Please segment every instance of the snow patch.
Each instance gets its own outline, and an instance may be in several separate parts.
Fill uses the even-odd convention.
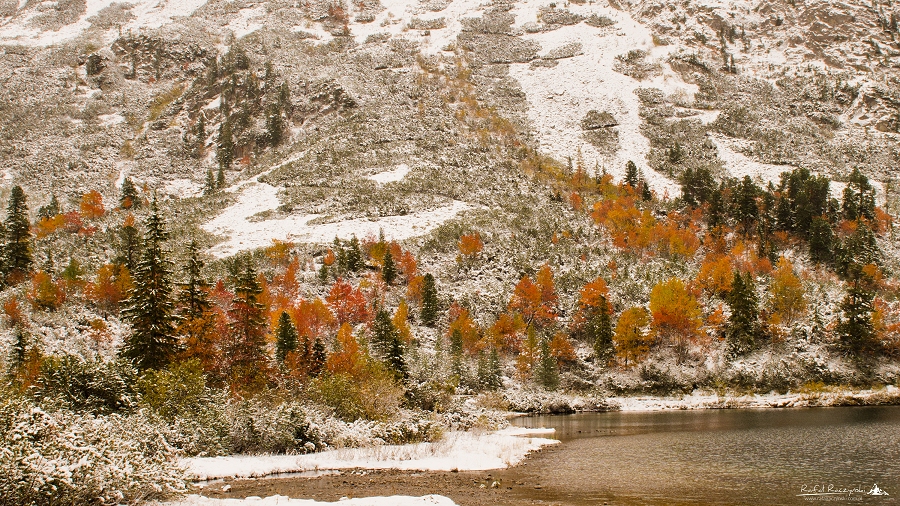
[[[104,127],[108,127],[123,123],[125,119],[121,114],[115,113],[113,114],[106,114],[97,116],[99,121],[100,121],[100,125]]]
[[[31,46],[49,46],[70,40],[80,35],[91,26],[89,19],[117,0],[87,0],[86,11],[78,20],[55,31],[42,31],[30,24],[38,11],[27,13],[0,27],[0,44],[19,44]],[[208,0],[142,0],[132,4],[131,12],[136,17],[123,26],[124,30],[138,30],[144,28],[157,28],[171,22],[174,18],[190,16],[195,10],[205,4]]]
[[[379,234],[382,229],[388,239],[399,240],[424,235],[464,211],[476,208],[471,204],[455,200],[444,206],[407,215],[352,219],[329,223],[309,224],[313,220],[324,217],[319,214],[291,215],[276,218],[251,220],[255,215],[276,211],[280,205],[277,188],[259,181],[260,177],[299,158],[301,154],[276,166],[250,179],[227,188],[228,192],[239,193],[238,201],[212,220],[203,225],[204,229],[214,234],[227,237],[225,241],[211,249],[209,253],[220,258],[226,257],[244,250],[254,249],[270,245],[274,239],[294,242],[329,243],[336,237],[347,238],[353,235],[360,237]]]
[[[522,437],[513,434],[526,432],[509,431],[478,434],[468,432],[449,432],[441,441],[401,445],[389,445],[366,448],[340,449],[305,455],[270,455],[209,457],[185,459],[183,463],[191,477],[196,480],[207,480],[228,477],[250,478],[282,473],[329,469],[392,469],[430,471],[479,471],[504,468],[515,465],[531,452],[559,441],[536,437]]]
[[[203,191],[203,186],[188,179],[181,178],[172,180],[166,182],[163,191],[164,193],[181,198],[195,197],[201,195]]]
[[[410,167],[405,164],[400,164],[393,170],[377,173],[366,177],[380,185],[386,184],[390,182],[396,182],[402,180],[410,171]]]
[[[748,157],[738,150],[748,146],[750,141],[731,138],[718,134],[709,134],[710,140],[716,145],[718,157],[724,162],[726,168],[731,175],[738,178],[749,176],[755,180],[761,180],[765,183],[771,182],[775,184],[779,184],[781,172],[791,172],[796,167],[785,165],[775,165],[758,162]]]
[[[223,27],[228,30],[231,30],[235,38],[239,39],[263,27],[263,23],[257,19],[264,17],[266,13],[265,7],[260,6],[250,8],[245,8],[240,10],[236,19],[231,20],[228,24]]]
[[[617,177],[624,175],[626,161],[632,161],[641,168],[652,188],[660,194],[676,195],[681,190],[677,183],[649,168],[646,158],[650,148],[649,142],[641,133],[640,102],[634,91],[639,88],[657,88],[668,94],[680,93],[692,99],[697,90],[696,85],[687,84],[665,63],[661,63],[662,72],[654,78],[640,81],[614,71],[615,57],[636,49],[648,50],[648,59],[664,59],[674,48],[654,46],[651,31],[625,12],[594,4],[582,5],[568,4],[569,11],[582,15],[599,14],[616,21],[615,30],[594,28],[584,23],[563,27],[547,32],[526,34],[522,37],[538,42],[544,49],[560,47],[572,43],[580,43],[584,54],[557,60],[557,66],[532,68],[529,64],[510,64],[510,75],[520,83],[529,103],[528,117],[536,132],[541,151],[560,160],[577,156],[579,151],[587,169],[592,170],[598,165]],[[590,110],[612,113],[618,122],[619,147],[613,154],[603,153],[584,139],[580,122]],[[543,3],[539,1],[518,2],[513,10],[518,27],[535,20],[539,9]]]
[[[430,495],[419,497],[402,496],[374,497],[343,499],[337,502],[322,502],[305,499],[295,499],[279,495],[262,498],[255,496],[248,497],[244,499],[218,499],[195,495],[191,495],[179,501],[163,503],[159,506],[235,506],[251,504],[257,506],[318,506],[331,505],[352,506],[456,506],[455,502],[446,497],[437,495]]]

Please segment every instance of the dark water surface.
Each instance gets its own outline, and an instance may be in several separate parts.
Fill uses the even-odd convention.
[[[520,470],[520,479],[541,484],[534,494],[566,504],[637,504],[660,505],[719,504],[725,505],[874,504],[900,504],[900,406],[870,407],[744,410],[708,410],[637,413],[600,413],[516,418],[512,423],[523,427],[553,427],[562,444],[529,460]],[[888,495],[868,495],[875,484]],[[837,493],[805,496],[830,491]]]

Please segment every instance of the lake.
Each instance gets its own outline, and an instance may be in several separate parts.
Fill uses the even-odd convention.
[[[846,504],[900,504],[900,406],[831,408],[588,413],[571,415],[519,417],[512,424],[527,427],[553,427],[562,444],[528,458],[524,465],[510,470],[512,479],[533,485],[534,494],[545,501],[568,504],[685,505],[790,505],[835,502]],[[888,495],[869,495],[875,485]]]

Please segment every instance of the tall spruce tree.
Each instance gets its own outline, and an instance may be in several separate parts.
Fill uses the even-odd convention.
[[[556,359],[552,355],[548,338],[545,337],[540,340],[539,349],[539,359],[538,366],[535,371],[535,378],[539,384],[547,390],[556,390],[559,384],[559,372]]]
[[[403,345],[399,333],[391,320],[390,312],[382,308],[377,311],[373,326],[372,343],[385,363],[398,378],[406,378],[407,372],[405,361],[403,355]]]
[[[51,218],[61,213],[61,208],[57,198],[55,194],[52,194],[50,202],[46,205],[41,207],[38,212],[38,218],[40,219]]]
[[[359,240],[354,234],[350,239],[347,251],[347,269],[351,272],[357,272],[365,266],[363,260]]]
[[[141,244],[140,235],[134,223],[133,216],[125,220],[117,232],[116,256],[113,262],[119,265],[123,265],[128,268],[130,272],[134,272],[140,259],[141,249]]]
[[[614,334],[608,302],[604,296],[601,296],[600,306],[591,308],[587,313],[585,322],[584,333],[588,341],[592,344],[598,364],[604,364],[611,358],[614,353],[614,345],[613,338]]]
[[[758,320],[759,316],[758,301],[750,273],[745,277],[735,270],[732,284],[732,288],[728,295],[727,300],[731,313],[728,322],[726,334],[730,353],[736,356],[750,352],[756,347],[760,332]]]
[[[388,248],[384,256],[382,271],[382,277],[385,283],[389,285],[392,285],[396,278],[398,273],[394,260],[389,248]]]
[[[268,370],[268,363],[265,349],[266,345],[265,337],[266,331],[265,307],[259,300],[262,290],[251,257],[243,259],[243,268],[238,274],[235,281],[235,294],[229,312],[229,334],[225,351],[227,378],[235,385],[241,385],[248,388],[257,388],[265,381]]]
[[[298,336],[297,331],[290,317],[286,311],[282,311],[278,321],[275,333],[276,339],[276,358],[279,363],[283,364],[288,354],[296,350],[298,346]]]
[[[840,345],[842,349],[856,359],[863,358],[874,349],[875,339],[875,333],[872,318],[874,292],[868,285],[872,283],[863,274],[848,282],[845,298],[841,303],[842,316],[839,320],[835,329],[840,340]]]
[[[421,319],[423,325],[433,327],[437,322],[439,307],[438,296],[434,278],[432,274],[428,273],[424,276],[422,288],[422,296]]]
[[[168,260],[164,245],[168,237],[163,220],[159,213],[157,202],[154,197],[146,224],[146,233],[141,257],[134,270],[134,288],[126,303],[124,314],[132,327],[132,333],[126,338],[120,353],[122,357],[132,361],[139,370],[156,369],[163,369],[173,360],[180,348],[175,331],[175,307],[173,298],[172,271],[172,262]]]
[[[16,184],[12,189],[7,211],[7,216],[4,223],[5,239],[3,250],[3,261],[7,280],[14,283],[20,281],[32,270],[33,262],[30,226],[25,194],[21,187]]]
[[[204,193],[208,195],[215,193],[218,187],[216,180],[213,174],[212,169],[208,169],[207,171],[204,190]]]
[[[632,187],[634,189],[638,189],[638,170],[636,164],[632,161],[629,160],[626,164],[626,168],[625,183]]]
[[[831,263],[834,261],[833,256],[833,246],[834,240],[833,231],[831,225],[826,219],[817,216],[812,218],[809,233],[809,240],[808,244],[810,257],[813,262],[818,263]]]
[[[327,358],[325,346],[323,340],[319,337],[317,337],[314,342],[309,367],[309,376],[316,377],[323,371]]]
[[[124,209],[140,208],[140,202],[137,189],[129,177],[126,176],[123,181],[121,188],[120,201],[120,207]]]
[[[177,331],[187,349],[187,355],[198,359],[208,368],[212,359],[211,348],[211,336],[214,330],[214,320],[211,313],[212,305],[209,299],[210,284],[203,275],[204,264],[199,253],[199,248],[195,240],[188,245],[188,255],[187,262],[183,270],[184,282],[180,284],[180,291],[178,295],[178,315],[180,320]]]
[[[232,136],[232,129],[230,121],[227,119],[222,122],[219,131],[217,149],[216,154],[221,182],[220,188],[224,186],[224,171],[230,169],[233,162],[234,152],[234,144]]]

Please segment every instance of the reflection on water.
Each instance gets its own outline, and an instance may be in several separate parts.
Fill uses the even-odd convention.
[[[559,500],[571,504],[666,504],[807,504],[821,501],[860,504],[897,504],[900,496],[900,407],[825,408],[777,410],[710,410],[639,413],[599,413],[518,418],[512,423],[528,427],[554,427],[563,444],[558,450],[535,458],[525,472],[541,479],[543,489],[556,490]],[[829,490],[862,490],[828,495],[798,495]],[[875,483],[890,496],[866,496]]]

